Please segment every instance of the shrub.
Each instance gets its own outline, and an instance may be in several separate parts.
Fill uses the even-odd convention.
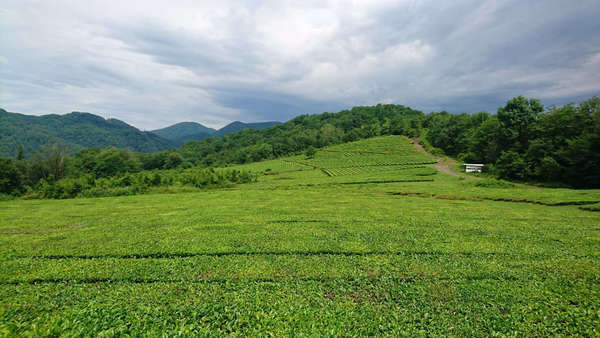
[[[535,170],[537,176],[543,181],[551,181],[549,182],[555,181],[559,179],[562,173],[562,166],[553,158],[548,156],[541,159],[538,165]]]
[[[485,180],[477,181],[474,185],[478,187],[493,188],[511,188],[516,186],[512,183],[500,180],[492,179],[487,179]]]
[[[22,185],[23,178],[17,167],[13,161],[9,159],[4,159],[0,158],[0,193],[6,194],[10,194],[14,192],[20,192]]]
[[[306,151],[306,157],[309,158],[309,159],[314,157],[317,151],[315,147],[311,146],[309,146]]]
[[[526,164],[522,157],[517,153],[513,151],[508,151],[506,152],[502,152],[499,158],[496,163],[496,168],[498,173],[501,178],[514,179],[524,179],[527,175],[527,169]]]

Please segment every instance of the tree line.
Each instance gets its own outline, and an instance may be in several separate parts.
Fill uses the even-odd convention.
[[[152,154],[138,153],[112,147],[104,149],[96,148],[85,149],[72,156],[68,156],[68,150],[64,144],[54,144],[33,155],[29,160],[24,159],[20,147],[16,160],[0,159],[0,194],[20,196],[27,198],[60,198],[113,196],[141,194],[153,189],[191,186],[197,188],[226,187],[240,183],[247,183],[256,180],[256,175],[249,172],[230,169],[224,169],[193,167],[188,163],[183,163],[181,156],[173,152],[164,152]]]
[[[427,139],[433,146],[441,149],[445,153],[466,162],[485,164],[487,170],[501,178],[525,181],[560,183],[575,187],[600,188],[600,100],[597,96],[578,104],[568,104],[560,107],[552,106],[547,109],[537,100],[519,96],[508,101],[505,106],[500,107],[495,115],[485,112],[473,114],[450,114],[446,112],[433,113],[426,116],[422,125],[427,131]]]
[[[56,144],[46,147],[26,160],[21,147],[15,159],[0,159],[0,193],[6,194],[35,196],[36,192],[47,191],[41,197],[84,195],[83,191],[92,191],[98,185],[100,190],[118,189],[124,177],[142,190],[150,186],[152,172],[159,172],[161,182],[176,182],[180,184],[192,184],[177,173],[199,171],[209,179],[200,179],[196,182],[220,182],[215,185],[252,181],[250,173],[218,174],[212,168],[276,158],[330,145],[383,135],[405,135],[411,137],[419,136],[433,151],[456,157],[466,162],[484,163],[488,172],[501,178],[566,184],[575,187],[600,187],[600,100],[596,97],[576,105],[572,104],[545,109],[538,100],[518,96],[510,100],[494,114],[483,112],[472,114],[450,114],[446,112],[423,113],[401,105],[383,104],[356,107],[338,112],[299,116],[285,123],[261,130],[245,130],[225,135],[221,138],[213,137],[190,142],[176,149],[148,154],[113,148],[86,148],[71,156],[64,145]],[[53,193],[51,187],[59,187],[67,182],[82,186]],[[172,180],[161,177],[173,176]]]

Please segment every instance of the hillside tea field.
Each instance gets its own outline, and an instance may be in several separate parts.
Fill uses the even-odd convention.
[[[52,336],[57,335],[310,335],[481,335],[537,336],[560,335],[600,336],[600,190],[545,189],[515,185],[489,180],[474,180],[440,174],[432,167],[433,159],[417,151],[406,137],[387,136],[320,149],[312,158],[301,155],[235,167],[259,173],[258,182],[221,190],[89,199],[0,201],[0,335]]]

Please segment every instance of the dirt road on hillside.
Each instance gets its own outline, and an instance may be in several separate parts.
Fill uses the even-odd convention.
[[[482,180],[478,177],[469,176],[458,172],[455,169],[457,163],[455,160],[448,158],[443,159],[436,156],[432,154],[427,152],[419,142],[419,140],[416,136],[412,141],[413,145],[421,152],[436,160],[438,162],[432,166],[437,170],[441,172],[452,176],[459,177],[463,177],[470,180]]]

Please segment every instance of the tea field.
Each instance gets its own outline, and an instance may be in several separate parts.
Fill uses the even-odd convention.
[[[509,336],[600,335],[600,190],[540,189],[487,179],[473,180],[440,174],[431,165],[436,161],[415,149],[404,136],[386,136],[321,149],[311,158],[301,155],[234,167],[255,172],[259,177],[257,182],[224,189],[180,193],[65,200],[17,200],[0,202],[0,336],[123,335],[245,336],[250,335],[348,336],[505,335]]]

